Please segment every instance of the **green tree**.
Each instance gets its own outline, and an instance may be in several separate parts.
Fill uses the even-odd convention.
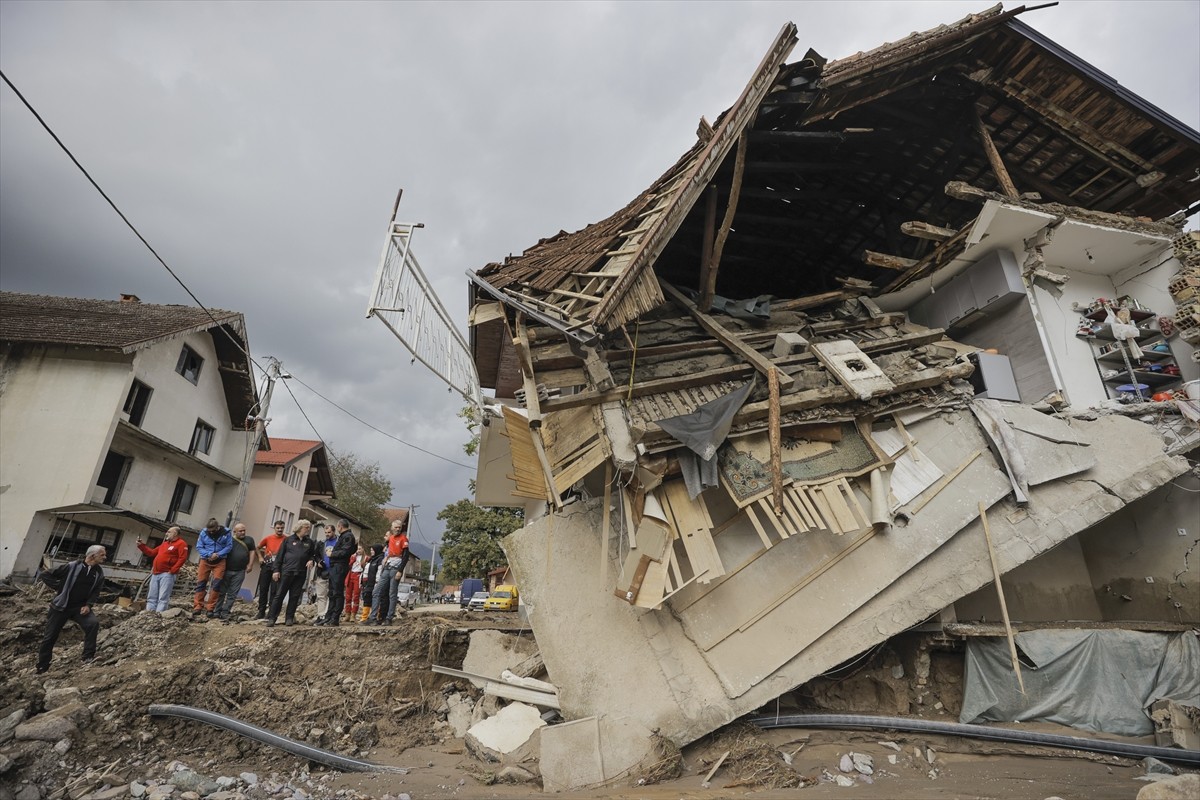
[[[506,563],[506,558],[498,543],[500,538],[523,526],[523,512],[519,509],[479,507],[465,498],[447,506],[438,513],[437,518],[445,522],[440,553],[442,560],[441,580],[446,583],[454,583],[470,577],[484,578],[488,572]]]
[[[380,508],[391,500],[393,484],[383,476],[378,462],[366,462],[353,453],[336,454],[327,445],[326,450],[329,460],[336,496],[335,505],[372,529],[372,534],[377,537],[385,533],[389,527],[389,523]]]

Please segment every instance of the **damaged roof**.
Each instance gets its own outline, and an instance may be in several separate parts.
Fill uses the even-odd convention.
[[[954,180],[1016,199],[1036,193],[1045,202],[1155,220],[1193,210],[1200,201],[1200,183],[1188,181],[1200,171],[1200,134],[1125,89],[1109,77],[1014,18],[1024,7],[1006,11],[999,7],[830,63],[810,49],[801,60],[785,63],[796,38],[791,23],[781,31],[738,101],[711,126],[702,120],[695,145],[643,193],[604,221],[542,240],[520,255],[483,267],[474,277],[476,287],[583,342],[620,326],[664,303],[658,277],[686,287],[702,286],[702,263],[713,264],[715,293],[743,297],[763,293],[792,297],[839,289],[849,280],[864,281],[878,291],[903,279],[907,270],[928,269],[949,233],[961,231],[978,213],[974,202],[948,195],[944,188]],[[494,383],[506,349],[499,320],[476,327],[473,345],[483,385]],[[928,238],[902,232],[901,225],[916,222],[939,230]],[[1009,187],[996,175],[996,160],[1012,179]]]
[[[131,295],[128,300],[115,301],[29,294],[6,291],[0,293],[0,341],[16,343],[86,347],[131,354],[167,340],[208,331],[212,336],[231,420],[239,430],[258,402],[246,341],[245,319],[240,312],[184,306],[142,303]]]

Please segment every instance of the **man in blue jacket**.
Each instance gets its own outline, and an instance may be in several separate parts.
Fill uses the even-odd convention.
[[[358,545],[357,540],[350,527],[349,520],[341,519],[337,524],[337,534],[333,546],[327,550],[326,563],[328,571],[328,606],[325,616],[316,620],[314,624],[318,625],[339,626],[344,604],[345,581],[349,570],[350,559],[356,553]]]
[[[91,663],[95,657],[99,624],[92,608],[99,600],[100,591],[104,583],[104,574],[101,566],[106,559],[106,549],[100,545],[93,545],[87,550],[84,558],[57,567],[51,574],[50,583],[60,590],[51,601],[44,637],[39,650],[36,670],[38,674],[46,673],[50,665],[54,646],[67,621],[73,621],[80,626],[84,634],[82,658],[84,664]]]
[[[210,518],[198,536],[196,549],[199,557],[196,585],[193,604],[193,617],[206,612],[209,618],[217,617],[216,606],[222,592],[222,580],[226,571],[226,559],[233,546],[233,536],[231,531],[218,523],[217,518]]]

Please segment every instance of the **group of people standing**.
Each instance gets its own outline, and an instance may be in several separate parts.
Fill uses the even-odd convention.
[[[409,542],[402,522],[393,522],[385,543],[372,545],[369,553],[358,541],[347,520],[342,519],[335,526],[325,526],[323,541],[312,541],[312,524],[304,519],[296,523],[290,536],[284,536],[282,522],[275,522],[273,533],[268,535],[258,547],[263,566],[258,587],[258,619],[265,619],[267,627],[273,627],[283,612],[285,625],[294,625],[296,612],[309,579],[309,567],[314,568],[311,582],[316,599],[318,615],[314,625],[334,627],[341,625],[343,615],[348,622],[389,623],[394,619],[398,589],[409,557]]]
[[[294,525],[290,536],[285,535],[285,522],[278,521],[258,545],[239,520],[230,530],[211,517],[197,537],[198,570],[192,601],[192,614],[231,623],[231,612],[248,572],[261,565],[257,587],[258,618],[273,628],[282,610],[285,625],[294,625],[296,612],[310,580],[317,598],[318,626],[340,626],[343,613],[349,622],[388,625],[395,618],[398,592],[409,557],[409,542],[402,522],[393,522],[384,543],[371,545],[369,552],[360,545],[347,520],[324,526],[324,541],[311,540],[312,523],[302,519]],[[68,620],[77,623],[84,632],[83,662],[94,660],[99,624],[91,607],[98,602],[107,550],[96,544],[88,549],[84,558],[60,566],[42,577],[54,590],[43,640],[39,650],[36,671],[43,674],[49,667],[55,643]],[[145,610],[156,614],[167,610],[179,571],[188,560],[190,550],[178,527],[170,527],[161,543],[151,547],[138,537],[137,548],[153,560]]]

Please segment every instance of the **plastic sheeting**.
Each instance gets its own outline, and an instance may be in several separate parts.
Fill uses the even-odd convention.
[[[970,639],[967,645],[963,703],[960,723],[981,722],[1047,721],[1091,731],[1128,736],[1145,736],[1155,731],[1147,710],[1154,701],[1168,699],[1191,706],[1200,706],[1200,643],[1193,633],[1166,634],[1118,630],[1045,630],[1016,633],[1015,640],[1022,657],[1022,672],[1027,694],[1022,697],[1013,669],[1005,638]]]

